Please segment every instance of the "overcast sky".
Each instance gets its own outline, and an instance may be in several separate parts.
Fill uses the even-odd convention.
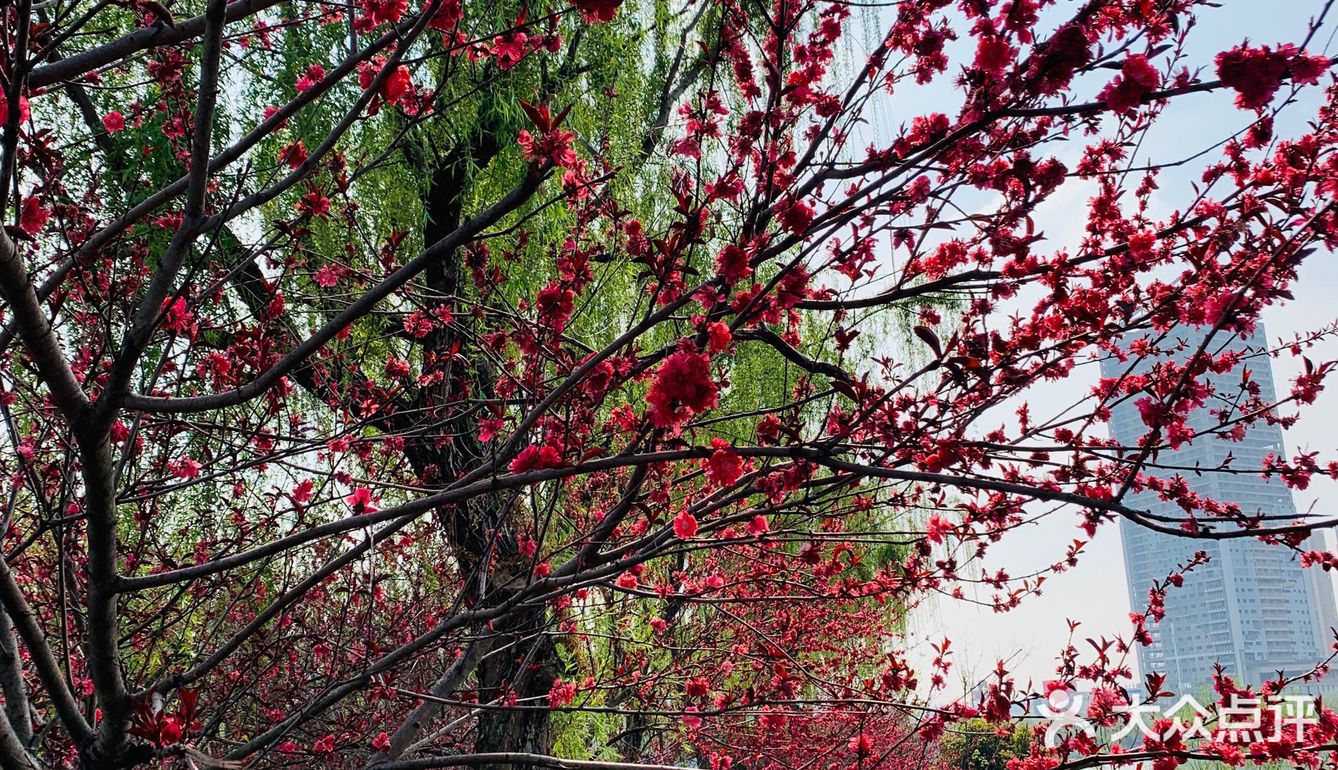
[[[913,621],[913,645],[948,637],[953,639],[959,673],[978,679],[987,675],[998,659],[1008,659],[1021,684],[1029,677],[1038,682],[1052,677],[1058,653],[1068,635],[1067,618],[1082,622],[1077,638],[1127,634],[1129,606],[1117,524],[1101,529],[1076,569],[1048,579],[1044,596],[1031,598],[1011,613],[996,614],[967,603],[944,599],[917,611]],[[1323,6],[1321,0],[1227,0],[1220,9],[1205,11],[1193,36],[1199,43],[1190,50],[1192,61],[1211,62],[1211,54],[1249,38],[1258,45],[1301,40],[1309,18]],[[1143,146],[1144,161],[1173,161],[1189,147],[1207,146],[1233,132],[1250,120],[1221,95],[1193,95],[1175,101]],[[1338,265],[1333,255],[1321,254],[1309,258],[1294,289],[1295,302],[1269,309],[1264,316],[1266,331],[1272,343],[1338,321]],[[1043,523],[1017,531],[993,548],[985,564],[992,570],[1001,567],[1018,576],[1054,562],[1074,538],[1084,538],[1074,514],[1047,517]],[[1319,451],[1322,461],[1338,457],[1338,387],[1333,387],[1308,409],[1301,423],[1284,435],[1287,452]],[[1077,245],[1082,226],[1087,192],[1072,184],[1074,191],[1045,211],[1038,222],[1052,248]],[[1186,198],[1187,185],[1200,175],[1202,163],[1163,172],[1158,202],[1168,211]],[[1308,490],[1294,494],[1298,508],[1338,514],[1338,484],[1317,479]],[[1089,390],[1098,373],[1088,365],[1053,393],[1071,403]],[[1280,393],[1300,369],[1300,361],[1275,360],[1273,373]],[[1308,102],[1288,109],[1289,119],[1278,121],[1281,134],[1314,113],[1314,95]],[[1307,354],[1315,361],[1338,359],[1338,343],[1330,339]],[[1310,47],[1333,56],[1330,24]],[[1193,542],[1185,541],[1186,556],[1196,548]],[[987,600],[993,589],[985,588],[979,597]],[[924,661],[924,647],[920,646],[915,657]]]

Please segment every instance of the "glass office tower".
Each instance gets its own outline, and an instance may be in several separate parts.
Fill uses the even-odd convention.
[[[1319,569],[1302,569],[1291,551],[1253,539],[1197,540],[1156,533],[1122,519],[1121,530],[1131,609],[1140,613],[1146,608],[1149,585],[1165,577],[1199,550],[1207,552],[1212,560],[1190,572],[1183,587],[1167,591],[1165,620],[1148,626],[1155,643],[1137,650],[1141,672],[1164,672],[1168,689],[1193,695],[1210,683],[1216,661],[1228,672],[1255,684],[1283,669],[1288,675],[1304,672],[1326,655],[1332,641],[1331,627],[1338,626],[1338,611],[1328,574]],[[1280,427],[1256,423],[1240,442],[1208,437],[1160,454],[1157,463],[1190,469],[1148,471],[1166,477],[1181,475],[1194,492],[1225,502],[1235,502],[1246,513],[1291,516],[1296,512],[1289,489],[1277,477],[1265,480],[1258,471],[1269,453],[1285,457]],[[1243,369],[1248,369],[1267,403],[1276,398],[1269,358],[1253,357],[1236,370],[1211,377],[1218,393],[1230,397],[1239,391]],[[1147,430],[1131,398],[1112,410],[1111,435],[1124,446],[1134,446]],[[1179,506],[1147,492],[1127,497],[1129,506],[1168,516],[1183,516]],[[1261,327],[1244,339],[1218,333],[1212,348],[1262,350],[1267,342]],[[1217,423],[1209,410],[1222,408],[1220,401],[1189,416],[1195,430]],[[1186,329],[1175,334],[1189,341],[1186,359],[1202,342],[1202,332]],[[1193,468],[1214,469],[1231,454],[1231,467],[1248,473],[1194,473]],[[1130,365],[1108,360],[1102,367],[1103,377],[1118,377]],[[1317,693],[1335,688],[1338,677],[1319,686],[1297,687]],[[1321,536],[1315,533],[1305,547],[1323,551]]]

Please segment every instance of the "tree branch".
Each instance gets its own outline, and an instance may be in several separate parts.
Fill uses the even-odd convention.
[[[543,169],[532,169],[522,183],[492,206],[464,223],[449,236],[432,245],[361,296],[267,370],[247,384],[229,391],[203,396],[176,398],[152,397],[132,394],[125,397],[124,404],[127,409],[151,412],[182,414],[214,410],[243,403],[261,395],[354,322],[374,309],[380,302],[428,267],[431,262],[448,254],[452,250],[467,243],[484,229],[520,206],[534,194],[545,175]]]
[[[41,88],[78,77],[105,66],[117,63],[134,54],[151,48],[167,46],[186,41],[204,33],[207,25],[207,14],[176,22],[175,26],[156,25],[142,28],[109,43],[33,69],[27,79],[31,88]],[[277,4],[280,0],[238,0],[227,5],[224,12],[224,22],[229,23],[246,18]]]
[[[85,719],[61,671],[60,665],[46,641],[45,635],[7,563],[0,557],[0,601],[27,649],[38,676],[60,719],[75,741],[81,743],[93,732]]]

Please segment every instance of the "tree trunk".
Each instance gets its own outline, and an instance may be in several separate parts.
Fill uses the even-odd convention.
[[[485,361],[473,347],[471,336],[444,329],[429,335],[424,342],[424,358],[443,368],[442,386],[421,392],[416,413],[441,426],[450,439],[439,443],[440,432],[415,436],[406,449],[416,472],[452,479],[487,459],[472,412],[458,406],[466,397],[485,398],[493,395],[493,381]],[[496,637],[476,670],[480,703],[506,702],[512,694],[523,706],[541,706],[558,675],[558,653],[546,630],[548,615],[546,607],[521,609],[495,624]],[[509,523],[512,497],[493,496],[438,511],[474,600],[497,602],[507,599],[508,585],[517,575],[518,549],[515,530]],[[453,230],[460,220],[468,164],[483,168],[500,148],[491,132],[484,131],[480,140],[466,150],[467,155],[449,154],[427,173],[429,181],[423,197],[426,216],[424,243],[431,244]],[[548,710],[526,708],[510,710],[482,710],[473,750],[480,753],[507,752],[550,754],[553,742]],[[428,285],[435,295],[453,303],[463,292],[460,254],[457,250],[425,273]],[[484,770],[520,770],[520,765],[483,765]],[[457,324],[467,322],[468,314],[453,306]]]

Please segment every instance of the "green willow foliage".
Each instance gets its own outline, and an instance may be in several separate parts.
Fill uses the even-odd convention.
[[[335,265],[361,287],[400,258],[426,248],[425,228],[433,198],[449,192],[463,220],[510,191],[528,171],[515,137],[533,124],[522,103],[545,103],[567,112],[565,125],[601,159],[613,198],[652,232],[675,220],[674,171],[663,150],[685,95],[716,83],[702,82],[721,21],[715,5],[675,12],[662,0],[639,4],[629,0],[611,24],[552,23],[563,39],[551,56],[528,56],[504,71],[493,59],[443,54],[443,36],[427,34],[405,58],[426,57],[415,78],[433,91],[437,108],[425,116],[389,109],[355,123],[346,133],[347,204],[336,202],[329,215],[303,218],[294,233],[293,216],[313,185],[291,188],[197,246],[184,265],[190,273],[220,262],[231,267],[214,285],[215,316],[196,344],[225,351],[248,319],[265,314],[264,302],[284,301],[294,341],[314,332],[357,292],[321,284],[320,270]],[[102,73],[97,88],[66,84],[63,100],[43,107],[43,120],[93,132],[95,140],[67,149],[67,167],[83,188],[101,191],[93,208],[103,220],[115,220],[185,173],[190,128],[171,116],[192,104],[193,95],[180,90],[181,78],[144,81],[114,69]],[[283,2],[263,26],[227,39],[213,152],[266,119],[267,109],[295,98],[314,68],[362,42],[338,14],[312,25],[312,5]],[[457,299],[458,322],[486,327],[489,315],[534,313],[525,304],[557,270],[553,259],[574,227],[574,214],[561,196],[540,194],[499,223],[493,249],[505,249],[505,272],[486,297],[464,275]],[[329,555],[320,547],[307,557],[285,557],[257,568],[237,596],[174,597],[176,617],[156,643],[126,655],[126,666],[137,680],[171,668],[177,652],[209,643],[219,612],[257,613],[290,585],[296,571]],[[720,397],[725,411],[738,416],[708,429],[730,442],[751,434],[759,406],[786,402],[795,388],[812,387],[812,378],[772,347],[757,344],[738,353]],[[206,465],[204,481],[193,483],[152,514],[160,531],[170,532],[164,557],[184,565],[199,560],[203,543],[225,540],[242,523],[229,501],[229,483],[210,483]],[[640,265],[612,261],[594,265],[598,289],[584,295],[566,335],[592,350],[605,346],[655,299],[644,291]],[[247,169],[263,187],[289,173],[295,147],[319,147],[362,94],[352,77],[261,142]],[[612,739],[629,728],[624,717],[596,710],[557,713],[552,721],[554,751],[570,758],[619,759]],[[357,322],[329,348],[333,355],[356,352],[360,360],[413,359],[416,347],[402,339],[397,314],[415,311],[413,296]],[[605,679],[629,653],[593,612],[583,642],[558,639],[556,650],[564,680]],[[879,353],[872,333],[852,344],[835,342],[843,330],[816,318],[804,327],[801,355],[832,364]],[[375,440],[383,430],[352,412],[328,409],[321,395],[294,385],[286,398],[332,432]],[[528,13],[527,2],[469,4],[463,30],[502,30]],[[153,219],[129,225],[132,238],[118,245],[151,260],[167,251],[173,228]],[[184,431],[177,443],[143,446],[137,462],[162,470],[173,456],[208,458],[209,446]],[[150,70],[194,74],[202,52],[196,47],[149,51]],[[654,646],[650,624],[661,611],[620,598],[642,622],[616,630],[627,639]],[[691,318],[660,325],[640,341],[648,349],[670,346],[693,329]],[[905,554],[898,544],[871,546],[857,573],[867,577]],[[335,371],[329,386],[337,390],[363,385],[358,376],[389,389],[394,380],[382,371]],[[813,398],[796,407],[795,423],[819,433],[827,419],[826,398]],[[150,350],[141,363],[142,379],[149,382],[174,353],[170,341]],[[583,695],[582,705],[616,710],[633,696],[631,691]],[[430,588],[443,579],[425,546],[412,579]],[[535,508],[581,506],[585,502],[554,490],[526,500]],[[294,480],[260,468],[277,511]],[[850,519],[856,527],[889,528],[891,512],[876,506]],[[113,310],[128,318],[137,293],[132,276],[108,275],[109,282],[124,282],[124,301]],[[691,254],[685,272],[710,272],[715,250],[701,247]],[[123,112],[131,124],[123,131],[100,132],[96,115]],[[368,568],[362,579],[393,593],[403,585]],[[810,505],[848,504],[849,492],[817,492]],[[130,33],[138,20],[128,11],[107,17],[120,23],[107,34]],[[487,356],[463,350],[477,379],[486,379]],[[673,610],[688,622],[710,622],[708,613],[691,605]],[[313,177],[314,187],[339,187],[336,171],[324,167]],[[133,611],[151,614],[159,596],[128,598]],[[278,512],[264,527],[296,526],[302,519]],[[627,387],[624,404],[641,405],[646,385]],[[435,188],[433,174],[454,169],[451,190]],[[558,543],[570,536],[559,516],[551,537]],[[349,473],[328,459],[316,472]],[[698,159],[702,177],[721,158]],[[414,497],[389,491],[381,505]],[[449,255],[461,275],[468,254]],[[762,266],[757,277],[766,282],[777,268]],[[611,396],[604,405],[605,416],[621,403]],[[257,659],[257,665],[277,665],[276,655]],[[122,507],[128,530],[136,510]],[[241,697],[233,711],[255,710]],[[798,541],[778,546],[797,554]],[[649,653],[670,660],[673,650]]]

